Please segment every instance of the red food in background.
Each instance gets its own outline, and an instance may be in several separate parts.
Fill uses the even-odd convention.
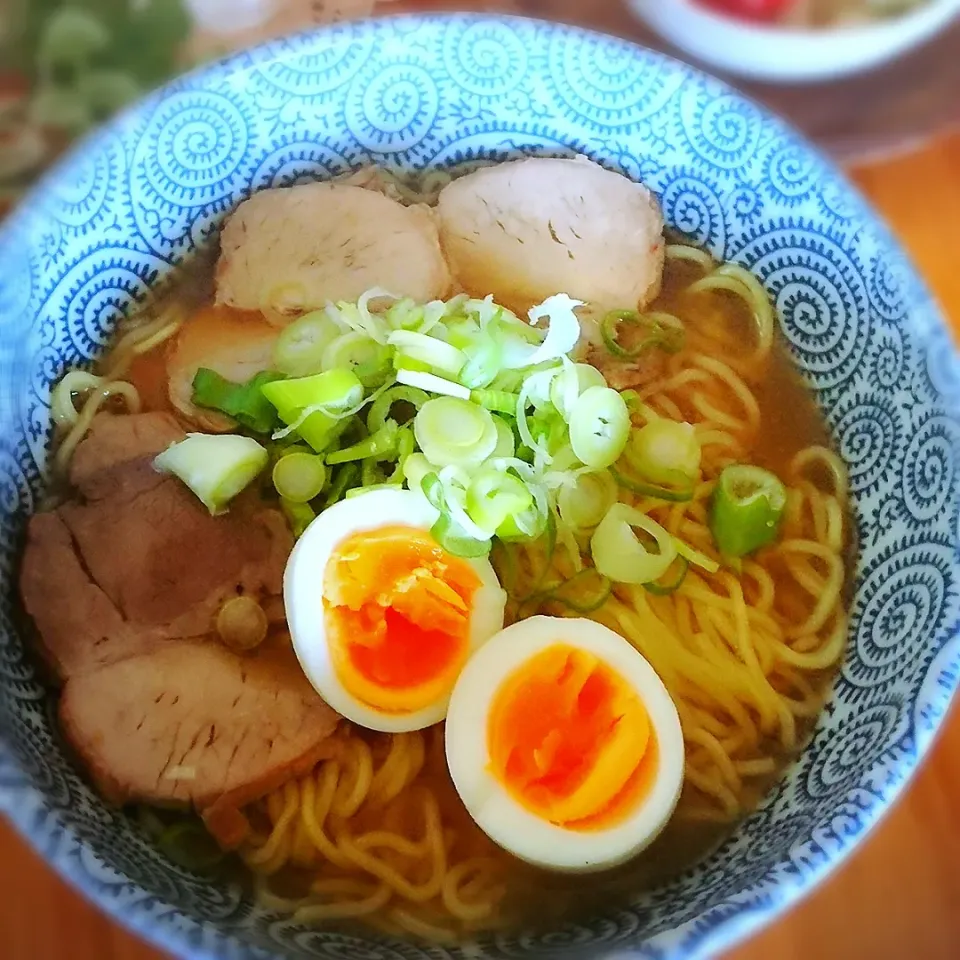
[[[776,20],[794,4],[795,0],[697,0],[701,5],[721,13],[737,18],[759,22],[768,22]]]

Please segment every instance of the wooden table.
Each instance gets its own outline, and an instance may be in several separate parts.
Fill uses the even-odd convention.
[[[954,710],[932,755],[901,802],[849,862],[807,900],[773,926],[731,953],[725,960],[952,960],[960,956],[960,710]],[[4,960],[162,960],[158,954],[121,930],[66,886],[0,821],[0,957]],[[960,138],[959,134],[894,161],[853,171],[853,177],[892,223],[940,299],[960,335],[960,250],[956,238],[960,223]]]

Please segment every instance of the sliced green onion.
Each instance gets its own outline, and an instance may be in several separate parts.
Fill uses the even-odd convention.
[[[642,344],[639,350],[629,351],[620,345],[618,337],[619,333],[618,329],[621,322],[627,322],[638,325],[640,321],[640,315],[637,310],[621,309],[609,311],[603,318],[600,325],[600,332],[607,349],[613,354],[621,358],[628,358],[636,356],[644,348]]]
[[[312,455],[312,451],[310,447],[291,435],[280,441],[275,441],[270,444],[268,450],[270,457],[270,464],[275,465],[278,460],[285,456],[295,453],[303,453]]]
[[[355,462],[349,462],[342,466],[335,474],[324,503],[324,510],[343,499],[347,491],[357,486],[361,479],[361,469],[359,464]]]
[[[568,355],[578,343],[581,331],[580,324],[575,312],[575,308],[583,305],[581,301],[571,299],[568,295],[561,293],[550,297],[528,312],[529,321],[534,327],[545,317],[550,320],[546,336],[538,347],[529,347],[525,350],[517,351],[515,356],[505,358],[504,366],[508,369],[516,369],[533,366]]]
[[[642,496],[673,502],[689,502],[693,497],[696,484],[682,476],[676,478],[677,482],[676,486],[669,487],[651,483],[635,476],[628,462],[624,462],[627,458],[621,458],[617,465],[610,468],[611,473],[619,485]]]
[[[670,314],[662,313],[641,314],[634,310],[614,310],[607,313],[600,324],[600,332],[607,349],[616,356],[623,359],[634,359],[650,348],[657,347],[673,352],[679,349],[683,341],[684,331],[677,318]],[[624,322],[641,328],[646,336],[634,347],[629,349],[619,343],[619,325]]]
[[[414,430],[418,445],[430,462],[438,466],[450,465],[464,467],[477,466],[492,454],[498,442],[498,434],[492,415],[486,410],[466,400],[449,397],[439,397],[428,401],[419,411],[414,421]]]
[[[705,570],[709,573],[716,573],[720,568],[720,564],[704,554],[696,550],[680,539],[675,537],[675,543],[678,554],[684,558],[691,564],[699,567]]]
[[[372,487],[379,486],[385,482],[385,478],[379,467],[378,459],[374,457],[366,457],[361,462],[361,487],[367,489]]]
[[[529,509],[534,502],[534,497],[524,482],[514,475],[504,471],[488,468],[479,472],[472,480],[466,494],[466,509],[469,516],[478,526],[494,534],[508,519]]]
[[[503,361],[503,349],[498,340],[487,332],[476,334],[473,340],[463,350],[467,358],[465,365],[458,373],[458,381],[472,389],[486,388],[492,383],[500,371]]]
[[[591,552],[597,571],[615,582],[642,584],[657,580],[665,573],[678,555],[674,539],[663,527],[641,512],[622,503],[616,503],[610,508],[592,536],[591,543]],[[657,552],[650,551],[638,538],[634,532],[635,527],[651,537],[657,548]]]
[[[521,442],[533,452],[534,456],[545,465],[552,463],[552,455],[546,446],[540,442],[540,438],[534,436],[527,413],[527,407],[532,404],[535,408],[549,402],[548,398],[550,386],[556,374],[555,370],[537,372],[528,377],[522,387],[516,403],[516,420]],[[537,431],[542,436],[543,430]]]
[[[370,301],[376,299],[389,299],[395,301],[400,300],[397,296],[382,288],[376,287],[365,292],[356,303],[338,302],[335,307],[329,304],[327,312],[333,320],[382,344],[386,343],[389,332],[384,316],[373,314],[369,309]]]
[[[557,494],[557,506],[562,520],[575,530],[587,530],[595,528],[601,521],[609,509],[617,500],[617,483],[608,470],[580,473],[572,482],[568,482],[561,486]]]
[[[335,465],[345,463],[349,461],[368,460],[376,461],[389,459],[396,455],[399,429],[396,421],[389,418],[379,430],[357,443],[327,455],[326,460],[329,465]]]
[[[677,486],[677,478],[685,478],[686,482],[680,486],[693,484],[700,475],[701,448],[692,424],[659,418],[634,431],[625,450],[626,457],[640,476],[655,484],[666,486]]]
[[[319,310],[304,315],[283,329],[274,347],[273,358],[275,367],[283,373],[292,377],[302,377],[321,372],[324,368],[323,362],[324,354],[331,343],[343,335],[343,331],[324,311]]]
[[[551,457],[551,463],[562,450],[571,449],[569,430],[566,423],[555,408],[551,405],[537,412],[532,419],[531,431],[538,442],[542,446],[548,451]]]
[[[423,493],[430,504],[437,510],[442,510],[445,506],[443,485],[436,470],[432,470],[422,478],[420,485]]]
[[[490,551],[491,537],[473,523],[462,508],[458,507],[451,495],[450,485],[445,483],[437,473],[430,473],[425,476],[421,482],[422,491],[430,504],[441,513],[431,529],[431,535],[447,551],[457,556],[466,557],[477,557],[486,555]]]
[[[656,596],[668,596],[674,593],[679,589],[686,577],[689,567],[689,562],[682,556],[678,556],[676,560],[676,573],[672,576],[665,574],[666,582],[662,578],[657,581],[647,582],[643,584],[644,589]]]
[[[411,359],[441,374],[456,378],[467,361],[466,353],[434,336],[399,329],[390,334],[387,343],[396,349],[398,358],[402,357]]]
[[[282,456],[275,464],[272,474],[274,487],[282,498],[293,503],[304,504],[318,496],[325,485],[327,471],[322,458],[311,453],[295,451]]]
[[[470,392],[469,397],[473,402],[491,411],[515,416],[517,411],[517,395],[506,391],[486,389],[475,389]]]
[[[485,556],[489,553],[491,546],[491,540],[482,541],[475,539],[464,533],[448,514],[442,514],[431,528],[431,535],[442,548],[452,555],[465,558],[477,558]]]
[[[153,464],[158,471],[175,475],[193,492],[212,514],[224,512],[229,501],[249,485],[269,463],[268,451],[252,438],[228,434],[198,434],[194,433],[169,447],[154,459]]]
[[[552,381],[549,388],[548,395],[549,400],[560,416],[565,421],[569,420],[569,415],[581,392],[576,366],[565,356],[561,358],[562,368]]]
[[[626,405],[618,392],[608,387],[593,386],[587,389],[578,399],[570,414],[570,441],[574,452],[583,463],[596,469],[603,469],[613,464],[621,456],[629,436],[631,424]]]
[[[786,501],[786,491],[780,480],[770,471],[752,465],[730,465],[721,472],[712,497],[709,519],[709,525],[720,553],[729,557],[742,557],[773,542],[777,537]]]
[[[424,362],[408,356],[400,354],[395,354],[393,359],[394,373],[407,372],[430,374],[431,370],[430,365]]]
[[[549,528],[553,541],[552,551],[554,547],[558,532],[556,523],[546,495],[540,484],[526,478],[527,488],[533,498],[533,503],[524,510],[507,517],[497,530],[497,536],[502,540],[510,542],[519,542],[539,539]],[[504,462],[498,461],[498,465]]]
[[[395,386],[384,392],[371,406],[367,416],[367,427],[371,432],[375,432],[382,427],[391,413],[393,405],[397,403],[406,403],[413,407],[416,413],[429,399],[429,395],[424,391],[413,387],[401,386]]]
[[[389,378],[391,373],[393,350],[362,334],[351,332],[342,335],[329,343],[323,354],[322,361],[322,369],[326,372],[341,369],[351,371],[365,387],[377,386]]]
[[[388,484],[402,486],[405,475],[405,463],[414,453],[416,445],[414,434],[411,426],[407,425],[400,429],[397,437],[396,448],[397,465],[388,480]]]
[[[477,339],[482,333],[480,325],[477,321],[464,317],[458,317],[447,320],[444,326],[448,342],[465,352],[476,345]]]
[[[277,415],[272,405],[262,393],[262,386],[284,379],[282,374],[268,371],[261,372],[245,383],[233,383],[211,369],[201,367],[194,376],[192,402],[196,406],[223,412],[251,431],[259,433],[270,433],[277,425]]]
[[[427,372],[404,369],[398,369],[396,373],[396,382],[409,386],[418,388],[427,392],[467,400],[471,398],[471,390],[462,385]]]
[[[604,375],[595,367],[590,364],[582,363],[575,364],[564,357],[563,371],[551,384],[549,398],[565,421],[569,421],[574,404],[580,395],[592,386],[607,386]]]
[[[422,453],[414,453],[404,461],[403,474],[409,489],[423,492],[423,480],[429,475],[436,472],[434,467]]]
[[[346,370],[338,369],[302,378],[280,380],[265,385],[262,389],[263,393],[277,409],[284,420],[294,411],[298,412],[308,408],[317,408],[331,414],[348,410],[362,400],[364,393],[363,386],[354,374]]]
[[[645,406],[638,392],[631,388],[620,391],[621,395],[625,402],[631,415],[642,412]]]
[[[295,539],[299,538],[316,517],[316,513],[308,503],[302,502],[297,502],[281,497],[280,502],[281,509],[287,520]]]
[[[502,417],[493,415],[493,419],[497,434],[497,443],[490,457],[499,458],[512,458],[515,454],[516,439],[512,428]]]
[[[337,420],[364,400],[364,388],[359,379],[349,370],[336,369],[308,377],[276,381],[262,386],[262,393],[276,408],[281,420],[288,425],[288,430],[294,430],[318,452],[324,451],[334,437]]]
[[[599,573],[595,568],[587,567],[545,595],[545,599],[558,602],[577,613],[590,614],[601,608],[611,595],[613,586],[612,581]]]
[[[404,298],[391,306],[384,316],[387,323],[392,330],[411,330],[421,333],[427,333],[442,320],[447,310],[447,305],[442,301],[436,300],[420,306],[410,298]]]

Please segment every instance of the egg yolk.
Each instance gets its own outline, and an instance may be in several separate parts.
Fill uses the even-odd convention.
[[[406,713],[425,708],[450,691],[468,656],[470,619],[473,597],[480,585],[479,576],[468,563],[447,553],[425,531],[405,526],[390,526],[351,535],[339,544],[326,565],[323,590],[327,638],[334,668],[343,687],[360,701],[383,712]]]
[[[566,828],[587,830],[611,827],[632,812],[650,786],[657,769],[657,743],[646,708],[634,690],[613,669],[588,652],[560,643],[543,650],[512,673],[498,691],[488,717],[487,739],[491,773],[516,801],[539,817]]]

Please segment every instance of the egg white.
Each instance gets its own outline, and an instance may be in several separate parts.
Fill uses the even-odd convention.
[[[511,625],[489,641],[468,663],[455,685],[447,716],[445,736],[447,763],[458,793],[473,819],[495,843],[527,862],[556,871],[588,872],[611,868],[636,856],[656,838],[672,815],[681,792],[684,772],[684,743],[676,706],[653,668],[624,638],[598,623],[584,619],[536,616]],[[642,797],[635,811],[607,829],[569,830],[541,818],[518,803],[492,775],[487,740],[488,719],[492,703],[505,680],[532,657],[559,642],[595,655],[621,677],[639,695],[647,711],[658,745],[658,770],[649,792]]]
[[[323,579],[330,556],[347,537],[391,525],[405,525],[429,532],[439,513],[419,493],[403,490],[377,490],[344,500],[321,513],[309,526],[298,541],[287,563],[284,578],[284,597],[287,619],[295,651],[304,672],[319,695],[342,716],[364,727],[380,732],[404,732],[422,729],[443,720],[446,715],[449,695],[420,710],[407,713],[383,712],[357,699],[340,682],[331,657],[324,614]],[[465,559],[482,581],[472,599],[468,631],[469,648],[472,653],[502,628],[506,596],[488,559]]]

